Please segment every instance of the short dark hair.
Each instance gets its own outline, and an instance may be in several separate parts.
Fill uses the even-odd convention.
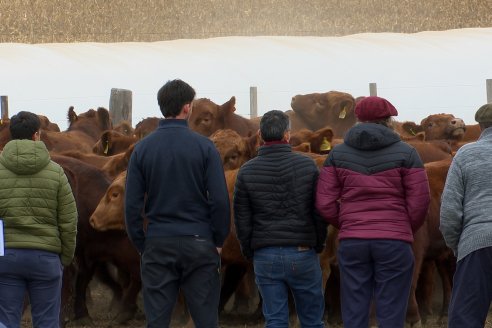
[[[184,105],[192,102],[196,94],[194,89],[184,81],[177,79],[166,82],[160,89],[157,94],[157,98],[160,109],[164,117],[175,117],[179,115]]]
[[[36,114],[26,111],[21,111],[14,115],[10,118],[10,127],[9,127],[12,139],[32,139],[32,136],[40,129],[41,123],[39,118]]]
[[[260,128],[261,136],[264,141],[278,141],[283,139],[285,132],[290,129],[290,123],[289,118],[284,112],[277,110],[273,110],[264,114],[260,122]]]

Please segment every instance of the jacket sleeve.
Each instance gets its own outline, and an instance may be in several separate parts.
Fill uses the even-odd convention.
[[[76,245],[77,226],[78,216],[75,200],[68,180],[62,168],[60,166],[60,183],[57,196],[58,206],[57,214],[58,216],[58,229],[60,234],[61,246],[61,261],[62,265],[66,266],[70,264],[74,256]]]
[[[316,191],[316,208],[322,218],[339,229],[339,200],[341,193],[341,186],[338,177],[337,177],[335,168],[332,164],[332,156],[333,152],[331,152],[321,170],[318,180]]]
[[[328,223],[321,217],[319,213],[315,207],[315,202],[313,205],[313,217],[314,223],[316,230],[316,238],[317,236],[316,244],[314,248],[317,253],[321,253],[325,247],[327,235],[327,229]],[[313,182],[313,203],[316,198],[316,194],[319,172],[316,166],[314,167],[315,171]]]
[[[138,164],[138,152],[134,150],[130,158],[127,171],[127,176],[125,190],[125,200],[124,204],[125,210],[125,219],[126,229],[129,239],[140,254],[144,253],[145,245],[144,220],[142,216],[145,196],[145,181],[141,170]]]
[[[411,227],[413,232],[416,232],[423,224],[427,214],[430,201],[430,193],[427,175],[423,164],[418,154],[415,149],[412,149],[410,156],[408,165],[403,169],[402,176],[403,184],[405,191],[405,196],[407,213],[410,218]]]
[[[247,190],[243,181],[241,168],[236,179],[233,197],[234,221],[236,233],[238,239],[240,243],[241,251],[244,257],[248,259],[253,258],[253,250],[251,247],[252,232],[253,224],[253,215]]]
[[[209,152],[208,164],[206,170],[206,175],[205,179],[208,193],[208,200],[210,208],[211,222],[212,231],[216,247],[222,247],[226,238],[230,232],[230,226],[231,218],[229,197],[223,168],[220,156],[216,148],[212,145]]]
[[[441,201],[440,216],[440,230],[448,247],[452,249],[455,255],[457,255],[458,247],[459,242],[463,227],[463,211],[464,189],[463,177],[459,165],[453,160],[448,172]]]

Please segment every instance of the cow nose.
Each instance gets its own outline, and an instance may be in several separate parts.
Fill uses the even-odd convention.
[[[94,228],[96,228],[96,221],[92,215],[89,220],[90,225]]]
[[[455,118],[455,119],[451,121],[451,125],[458,127],[464,127],[465,125],[464,121],[463,120],[459,118]]]

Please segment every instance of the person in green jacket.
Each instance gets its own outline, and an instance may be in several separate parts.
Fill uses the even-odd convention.
[[[63,169],[51,159],[45,144],[40,139],[40,121],[37,115],[26,111],[21,111],[10,119],[10,131],[12,138],[5,146],[0,155],[0,218],[3,222],[4,238],[4,256],[0,256],[0,323],[8,327],[20,327],[24,297],[28,293],[30,302],[33,327],[58,328],[60,308],[63,267],[71,263],[75,251],[77,227],[77,210],[73,194]]]

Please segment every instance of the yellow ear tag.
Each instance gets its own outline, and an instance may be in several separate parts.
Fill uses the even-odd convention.
[[[3,123],[3,119],[0,119],[0,125],[4,124]]]
[[[320,146],[320,151],[327,151],[331,150],[331,143],[326,139],[328,138],[324,137],[321,145]]]
[[[345,106],[341,112],[340,111],[339,117],[340,119],[344,119],[346,116],[347,111],[346,113],[346,108]]]
[[[106,146],[104,150],[104,153],[106,156],[109,150],[109,143],[110,142],[106,141]]]

